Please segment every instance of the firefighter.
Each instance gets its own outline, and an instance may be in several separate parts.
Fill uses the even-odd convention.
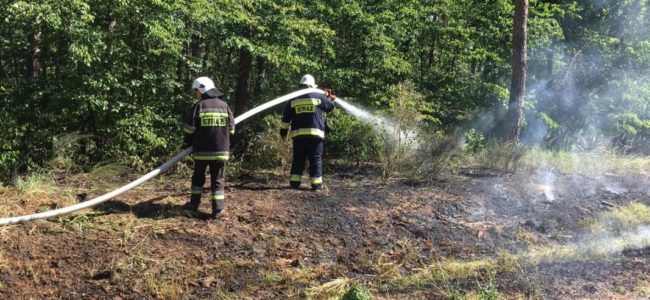
[[[209,166],[210,173],[212,218],[217,218],[225,212],[225,200],[224,187],[225,183],[224,172],[225,163],[229,158],[230,135],[234,134],[235,120],[229,106],[219,98],[223,95],[215,86],[212,80],[207,77],[199,77],[192,83],[192,88],[198,101],[192,108],[185,120],[184,128],[185,136],[184,143],[185,147],[193,146],[192,157],[194,161],[194,170],[191,182],[191,194],[190,201],[184,205],[186,209],[194,212],[198,210],[206,177],[206,170]]]
[[[290,100],[285,106],[283,114],[280,134],[284,140],[288,134],[293,139],[293,157],[291,170],[290,185],[293,189],[298,189],[301,184],[303,171],[305,166],[305,159],[309,159],[309,172],[311,185],[311,189],[315,191],[322,190],[323,185],[322,174],[322,159],[325,133],[327,129],[324,112],[329,112],[333,110],[336,96],[330,93],[323,94],[317,93],[309,93]],[[299,84],[300,88],[316,88],[315,80],[312,75],[307,74],[302,77]]]

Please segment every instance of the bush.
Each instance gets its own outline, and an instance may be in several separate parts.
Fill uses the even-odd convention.
[[[252,136],[243,154],[243,158],[241,161],[241,167],[248,169],[256,169],[260,168],[267,169],[275,169],[280,168],[284,170],[288,170],[292,155],[292,143],[289,137],[284,141],[279,134],[280,130],[281,118],[279,115],[268,115],[261,120],[262,126],[262,131]]]
[[[182,149],[180,147],[183,136],[180,122],[174,117],[160,115],[149,108],[145,107],[141,111],[123,119],[117,121],[114,128],[105,128],[106,132],[101,133],[109,137],[99,154],[103,155],[102,160],[108,159],[115,159],[124,164],[136,170],[141,171],[148,169],[170,158]]]
[[[49,166],[56,170],[71,171],[82,171],[82,166],[88,164],[88,158],[80,154],[81,142],[82,140],[90,138],[92,135],[83,134],[76,132],[66,133],[54,137],[52,145],[52,158],[48,163]]]
[[[522,160],[528,151],[528,147],[512,142],[500,142],[496,141],[488,144],[486,147],[474,156],[479,166],[490,169],[498,170],[506,172],[516,172]]]
[[[471,153],[477,153],[484,149],[486,145],[486,138],[483,134],[479,133],[474,129],[472,129],[464,133],[464,151]]]
[[[329,126],[332,130],[326,134],[325,149],[325,156],[336,158],[341,158],[354,161],[357,165],[361,162],[374,161],[378,161],[383,142],[381,131],[375,129],[373,124],[367,123],[348,114],[341,109],[337,109],[328,115],[327,121]]]
[[[446,136],[432,135],[432,137],[421,141],[417,149],[413,154],[408,164],[408,169],[413,170],[412,179],[422,179],[429,180],[437,178],[443,171],[452,171],[457,166],[456,158],[460,157],[461,148],[457,136]]]

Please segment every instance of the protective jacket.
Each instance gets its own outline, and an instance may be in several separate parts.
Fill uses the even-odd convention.
[[[192,108],[185,120],[185,146],[193,146],[193,158],[196,160],[212,160],[225,161],[229,159],[230,138],[230,134],[234,134],[235,124],[235,119],[228,105],[223,101],[217,98],[200,100]]]
[[[289,136],[293,138],[308,137],[316,137],[324,139],[327,126],[325,120],[323,112],[329,112],[333,110],[334,106],[333,102],[324,95],[319,93],[310,93],[294,98],[288,102],[284,109],[282,120],[281,128],[283,136],[290,128]]]

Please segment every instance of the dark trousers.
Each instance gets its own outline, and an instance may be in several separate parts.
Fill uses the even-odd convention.
[[[309,160],[309,172],[311,184],[313,188],[318,188],[322,186],[322,159],[324,144],[323,139],[313,137],[301,137],[293,139],[293,158],[291,170],[291,177],[290,182],[291,186],[297,188],[300,184],[303,171],[304,171],[306,158]]]
[[[206,177],[206,170],[209,165],[210,174],[211,200],[217,202],[217,208],[222,210],[225,206],[225,198],[224,189],[225,183],[224,170],[225,162],[223,161],[209,160],[194,160],[194,172],[192,178],[192,192],[190,202],[198,205],[200,202]]]

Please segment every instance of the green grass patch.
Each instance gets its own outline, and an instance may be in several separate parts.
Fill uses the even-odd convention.
[[[650,168],[650,157],[632,156],[623,156],[608,152],[577,153],[562,151],[554,151],[542,150],[538,148],[534,148],[527,152],[522,162],[523,166],[534,169],[544,166],[550,167],[562,173],[574,174],[595,175],[609,174],[611,175],[634,174],[648,175]]]
[[[20,176],[16,178],[15,183],[15,188],[23,194],[25,195],[40,194],[50,194],[58,192],[58,188],[55,181],[50,173],[42,171],[40,172],[35,172],[24,176]]]
[[[643,225],[650,224],[650,207],[649,207],[642,203],[634,202],[621,207],[617,207],[611,211],[605,212],[599,215],[596,222],[590,228],[594,233],[603,232],[620,231],[637,227]]]
[[[363,285],[359,284],[354,284],[341,298],[341,300],[372,300],[373,298],[370,292]]]
[[[262,279],[264,283],[271,285],[279,284],[284,282],[285,278],[280,273],[276,272],[267,272],[263,274]]]
[[[645,297],[649,297],[650,295],[650,282],[646,282],[644,281],[636,284],[634,288],[634,293],[635,293],[639,296]]]
[[[451,260],[439,262],[419,271],[411,275],[401,276],[397,276],[389,281],[389,288],[402,290],[422,285],[427,284],[454,279],[463,279],[480,277],[483,273],[494,273],[500,270],[499,264],[498,260],[492,259],[483,259],[474,261],[463,261]]]

